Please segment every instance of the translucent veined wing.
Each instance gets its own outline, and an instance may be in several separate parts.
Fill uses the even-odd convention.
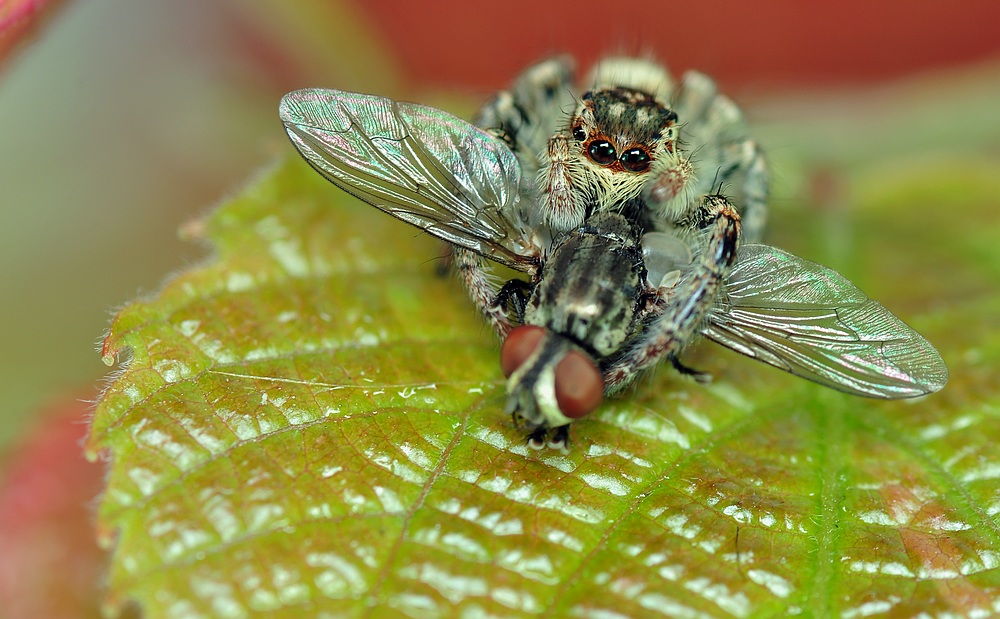
[[[797,375],[844,392],[875,398],[897,399],[920,396],[940,390],[947,382],[948,372],[943,360],[933,346],[880,304],[872,300],[837,272],[770,246],[749,244],[741,247],[723,296],[714,308],[702,333],[707,337],[733,350]]]
[[[517,161],[505,144],[469,123],[435,108],[369,95],[322,89],[303,89],[284,95],[278,110],[290,139],[305,159],[326,178],[344,190],[390,214],[447,241],[524,272],[533,268],[536,251],[530,236],[530,227],[523,223],[519,195],[521,176]]]

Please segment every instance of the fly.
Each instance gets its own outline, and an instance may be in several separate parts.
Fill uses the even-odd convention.
[[[584,82],[591,88],[581,93],[573,89],[571,61],[558,57],[532,66],[480,111],[476,126],[435,108],[369,95],[322,89],[298,90],[283,97],[278,111],[290,138],[307,162],[335,185],[368,203],[453,245],[455,266],[472,299],[503,342],[500,365],[508,376],[508,412],[528,433],[531,446],[566,445],[569,423],[597,409],[603,396],[622,390],[640,373],[667,359],[682,372],[698,374],[679,363],[680,352],[700,335],[783,370],[847,393],[885,399],[917,397],[942,389],[949,374],[934,346],[838,273],[758,241],[766,220],[767,168],[762,152],[746,134],[740,110],[705,75],[689,71],[677,87],[666,71],[650,61],[624,58],[604,60]],[[490,262],[527,274],[498,286]],[[733,188],[727,197],[711,190],[723,183]]]

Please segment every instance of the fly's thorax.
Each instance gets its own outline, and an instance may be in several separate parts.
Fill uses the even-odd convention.
[[[598,358],[615,353],[636,328],[636,316],[647,289],[646,277],[641,248],[630,225],[616,213],[599,213],[587,221],[585,225],[560,237],[542,267],[539,279],[526,309],[525,320],[527,324],[542,326],[572,339]]]

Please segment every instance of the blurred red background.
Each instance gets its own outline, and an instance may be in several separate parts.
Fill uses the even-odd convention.
[[[404,0],[382,0],[358,3],[404,67],[402,73],[417,83],[461,84],[487,90],[505,82],[525,64],[547,53],[571,51],[587,66],[603,54],[653,52],[677,71],[697,67],[729,85],[812,85],[889,79],[916,71],[946,67],[996,55],[1000,50],[1000,5],[990,0],[869,2],[860,0],[820,3],[782,0],[695,2],[610,2],[597,0],[557,3],[518,0],[500,4],[464,2],[415,3]]]

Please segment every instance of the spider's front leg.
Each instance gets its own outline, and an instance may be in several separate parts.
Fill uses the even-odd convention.
[[[674,358],[692,341],[725,284],[735,260],[741,232],[740,218],[734,206],[724,197],[717,195],[705,196],[696,214],[698,226],[707,237],[691,268],[680,282],[673,289],[665,304],[659,307],[654,318],[644,328],[632,346],[621,355],[610,359],[602,368],[606,393],[612,393],[626,387],[641,372],[667,358]]]
[[[500,339],[504,340],[514,327],[506,311],[506,303],[501,304],[496,301],[501,289],[496,283],[497,278],[481,257],[470,250],[455,246],[453,250],[453,258],[455,266],[473,302],[490,324]]]

